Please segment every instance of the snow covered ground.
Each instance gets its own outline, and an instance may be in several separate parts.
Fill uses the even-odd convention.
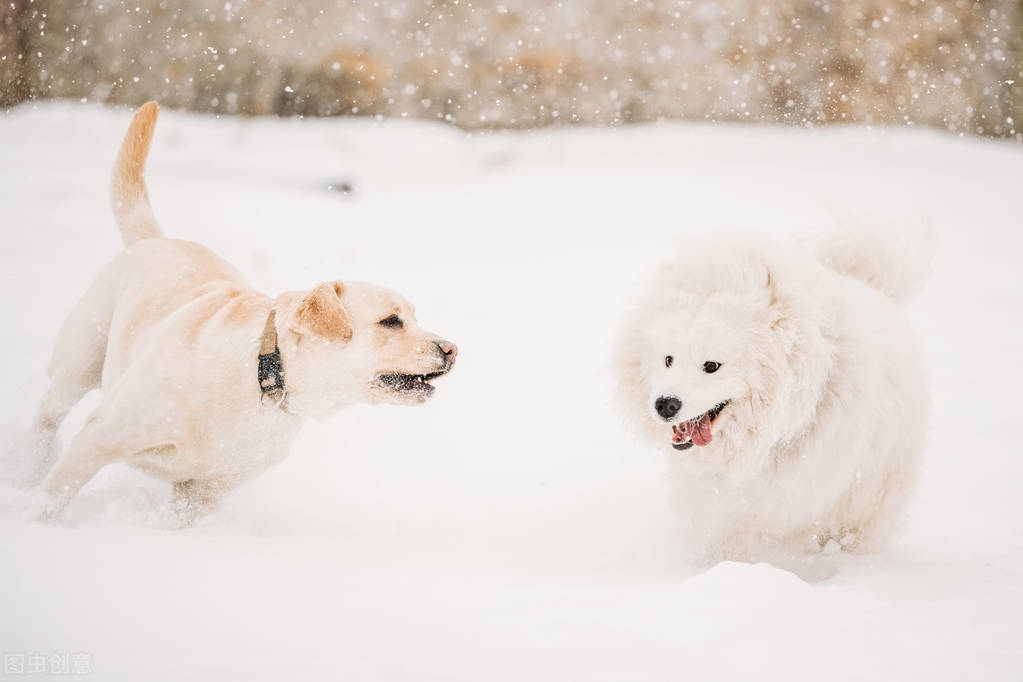
[[[817,131],[689,124],[470,136],[436,125],[360,120],[223,120],[164,111],[151,157],[149,183],[155,210],[168,235],[202,241],[236,265],[266,292],[300,288],[328,278],[365,279],[396,288],[416,303],[421,323],[460,344],[460,363],[426,408],[362,407],[307,425],[288,459],[229,498],[221,511],[190,531],[171,530],[168,486],[123,467],[110,467],[85,488],[57,525],[28,521],[26,492],[0,484],[0,650],[17,655],[86,652],[97,680],[737,680],[1020,680],[1023,676],[1023,445],[1019,431],[1023,311],[1023,149],[1017,145],[954,138],[932,132],[839,128]],[[933,381],[933,422],[922,481],[901,536],[879,557],[823,559],[803,578],[767,565],[687,566],[675,545],[663,471],[667,453],[646,451],[626,433],[610,402],[609,352],[623,309],[649,270],[687,235],[733,226],[790,236],[850,216],[898,223],[923,219],[939,233],[937,267],[929,287],[906,308],[921,337]],[[16,444],[44,387],[44,370],[58,325],[84,287],[121,246],[105,203],[108,173],[130,112],[53,103],[0,116],[0,300],[4,362],[0,431],[4,442]],[[70,434],[97,400],[91,395],[66,425]],[[6,465],[24,455],[11,444]],[[327,190],[347,181],[351,194]]]

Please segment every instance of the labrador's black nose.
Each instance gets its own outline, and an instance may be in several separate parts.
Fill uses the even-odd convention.
[[[656,411],[664,420],[669,421],[678,413],[681,408],[682,404],[680,400],[673,396],[662,396],[656,399],[654,407]]]

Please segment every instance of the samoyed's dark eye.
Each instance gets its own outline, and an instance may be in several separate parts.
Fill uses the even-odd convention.
[[[673,356],[669,355],[667,356],[666,356],[664,360],[665,364],[666,367],[670,368],[673,364]]]
[[[711,374],[715,372],[720,368],[721,364],[717,362],[708,361],[703,364],[703,369],[705,373]]]

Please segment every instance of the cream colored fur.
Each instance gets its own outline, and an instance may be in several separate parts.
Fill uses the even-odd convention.
[[[51,381],[33,426],[46,466],[55,461],[42,486],[49,499],[48,515],[57,514],[102,466],[121,461],[173,483],[182,520],[187,523],[212,509],[221,495],[285,456],[305,417],[323,416],[347,405],[363,402],[420,403],[432,395],[432,387],[397,388],[380,381],[383,373],[423,374],[447,372],[458,352],[452,344],[418,327],[411,304],[388,289],[360,282],[325,282],[309,291],[284,293],[274,299],[254,290],[238,271],[200,244],[163,238],[150,207],[143,173],[159,108],[151,102],[138,110],[118,155],[111,185],[111,203],[127,248],[105,267],[70,314],[60,331],[48,371]],[[276,310],[276,325],[287,391],[284,405],[263,404],[257,380],[257,364],[261,335],[271,309]],[[103,401],[57,459],[55,432],[71,407],[93,388],[102,388]],[[379,324],[396,314],[403,326]]]
[[[700,558],[753,560],[782,552],[790,555],[823,548],[865,552],[884,545],[916,480],[925,431],[928,399],[919,349],[899,307],[885,292],[902,297],[919,284],[906,275],[898,251],[878,250],[876,233],[851,231],[822,238],[805,250],[742,237],[686,243],[674,261],[663,266],[629,318],[615,355],[622,406],[644,441],[668,455],[687,547]],[[713,440],[707,445],[678,452],[671,445],[671,424],[697,416],[725,400],[729,402],[712,425]],[[654,401],[663,394],[679,397],[683,407],[670,423],[655,412]],[[714,374],[703,370],[706,361],[722,363]]]

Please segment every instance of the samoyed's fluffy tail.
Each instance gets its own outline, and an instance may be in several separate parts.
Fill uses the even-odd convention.
[[[933,231],[919,225],[904,229],[846,225],[816,238],[816,256],[821,263],[834,270],[862,281],[900,303],[910,298],[923,287],[931,273],[936,245]]]

